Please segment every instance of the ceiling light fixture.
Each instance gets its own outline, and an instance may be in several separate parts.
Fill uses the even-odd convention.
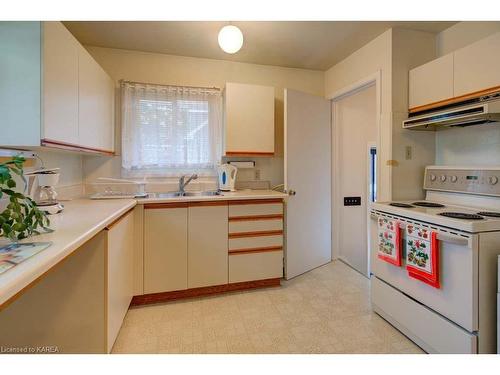
[[[243,44],[243,35],[241,31],[238,27],[232,25],[228,25],[223,27],[220,31],[218,35],[218,41],[219,45],[223,51],[229,54],[233,54],[239,51]]]

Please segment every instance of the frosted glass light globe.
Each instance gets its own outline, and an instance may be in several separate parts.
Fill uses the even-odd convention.
[[[231,54],[238,52],[241,48],[243,44],[243,35],[241,31],[238,27],[232,25],[228,25],[223,27],[220,31],[218,35],[218,41],[219,45],[224,52]]]

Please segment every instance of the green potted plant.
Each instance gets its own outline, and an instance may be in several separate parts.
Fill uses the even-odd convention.
[[[6,206],[0,214],[0,245],[2,242],[16,242],[20,240],[31,236],[35,234],[40,234],[40,230],[47,232],[51,231],[49,227],[50,223],[49,219],[46,213],[38,209],[34,201],[29,197],[15,190],[17,185],[14,179],[14,174],[20,176],[26,186],[27,182],[24,176],[23,167],[25,162],[25,158],[21,156],[15,156],[10,160],[0,164],[0,200],[3,199]]]

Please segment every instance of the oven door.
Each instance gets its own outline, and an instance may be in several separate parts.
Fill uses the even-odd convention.
[[[440,314],[470,332],[478,331],[478,235],[454,231],[453,230],[376,211],[372,211],[371,215],[370,236],[370,246],[372,273],[382,280],[415,300]],[[411,223],[427,227],[437,232],[440,246],[440,268],[439,272],[441,288],[437,289],[418,280],[409,277],[405,267],[406,250],[405,245],[405,233],[402,229],[403,248],[402,253],[403,264],[400,268],[377,258],[378,239],[377,230],[377,219],[380,215],[386,217],[399,220],[402,226]]]

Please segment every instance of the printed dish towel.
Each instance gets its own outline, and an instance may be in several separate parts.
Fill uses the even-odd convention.
[[[406,268],[410,277],[417,279],[436,288],[440,288],[439,275],[439,245],[436,232],[432,231],[420,226],[409,224],[406,227]]]
[[[401,242],[399,221],[381,217],[380,217],[378,219],[378,258],[394,265],[401,266]]]

